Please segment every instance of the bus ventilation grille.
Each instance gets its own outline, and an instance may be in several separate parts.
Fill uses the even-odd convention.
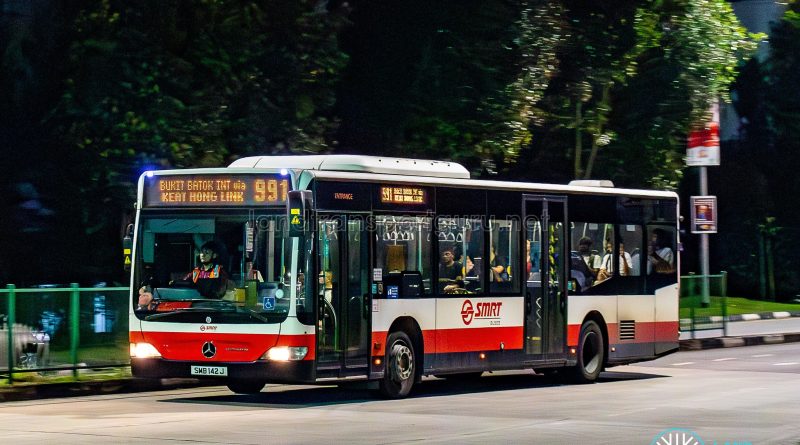
[[[619,336],[620,340],[635,340],[635,320],[621,320],[619,324]]]

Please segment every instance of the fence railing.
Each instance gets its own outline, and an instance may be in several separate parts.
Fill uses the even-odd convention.
[[[43,373],[68,371],[76,379],[81,369],[125,367],[130,366],[128,333],[129,287],[80,287],[74,283],[67,287],[43,287],[19,289],[10,284],[0,290],[0,373],[7,375],[9,382],[14,382],[14,374],[36,372]],[[727,329],[727,272],[714,275],[693,275],[681,276],[680,297],[681,330],[692,331],[711,329]],[[704,303],[703,288],[703,279],[708,279],[709,298]]]
[[[709,275],[691,275],[681,276],[679,305],[680,309],[681,330],[692,332],[694,338],[694,332],[699,330],[722,329],[723,335],[727,335],[728,314],[727,309],[727,272],[723,271],[719,274]],[[709,294],[704,295],[705,288]]]
[[[0,373],[7,373],[8,382],[13,383],[15,374],[36,372],[41,373],[71,373],[73,378],[78,378],[79,370],[122,367],[129,366],[128,339],[129,287],[80,287],[74,283],[67,287],[42,287],[19,289],[11,283],[0,291]]]

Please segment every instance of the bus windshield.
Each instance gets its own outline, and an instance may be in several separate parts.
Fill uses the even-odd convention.
[[[139,283],[133,295],[136,317],[149,321],[201,323],[212,313],[217,323],[275,323],[283,321],[287,317],[290,306],[290,283],[302,283],[302,267],[298,265],[297,256],[293,257],[292,239],[287,236],[286,220],[283,214],[258,214],[253,211],[227,212],[223,214],[214,214],[185,211],[179,213],[149,212],[143,211],[140,217],[134,269],[134,283]],[[296,281],[291,279],[293,263],[298,276]]]

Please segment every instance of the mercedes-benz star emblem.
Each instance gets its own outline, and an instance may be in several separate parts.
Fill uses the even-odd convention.
[[[216,349],[215,345],[211,342],[205,342],[202,347],[202,353],[204,357],[209,358],[209,359],[214,357],[216,353]]]
[[[205,320],[207,324],[210,324],[212,322],[212,318],[209,316],[207,316]]]

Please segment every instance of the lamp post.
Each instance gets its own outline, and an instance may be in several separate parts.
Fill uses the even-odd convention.
[[[706,307],[710,306],[709,271],[709,241],[708,234],[717,232],[716,203],[716,197],[708,195],[707,166],[718,166],[720,162],[719,131],[719,114],[718,103],[712,106],[712,121],[702,128],[691,131],[689,135],[687,147],[687,166],[695,166],[699,168],[699,188],[700,196],[691,196],[691,203],[692,211],[691,232],[700,235],[701,291],[701,306]]]

